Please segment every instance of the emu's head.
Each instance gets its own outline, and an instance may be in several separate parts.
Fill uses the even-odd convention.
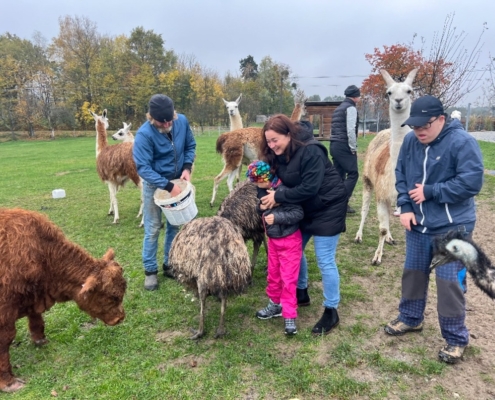
[[[132,123],[128,124],[124,122],[123,123],[124,127],[120,129],[114,134],[112,135],[112,139],[115,140],[120,140],[124,142],[132,142],[134,141],[134,137],[130,130]]]
[[[453,119],[459,119],[457,120],[461,121],[461,112],[458,110],[454,110],[453,112],[452,110],[451,117]]]
[[[224,99],[222,99],[226,107],[229,114],[229,116],[238,116],[240,115],[239,111],[238,106],[242,98],[242,92],[239,97],[234,101],[227,101]]]
[[[387,71],[382,69],[380,72],[387,85],[387,94],[389,101],[390,111],[397,113],[404,113],[408,116],[412,100],[413,89],[412,85],[418,69],[414,69],[410,71],[404,82],[396,82]]]
[[[433,248],[433,258],[430,269],[455,261],[460,261],[469,268],[475,266],[480,260],[480,251],[477,246],[461,233],[456,231],[451,231],[445,235],[437,238],[435,240]]]

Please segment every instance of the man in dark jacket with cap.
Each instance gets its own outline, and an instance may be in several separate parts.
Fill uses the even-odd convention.
[[[170,197],[175,197],[181,193],[181,189],[170,181],[178,178],[190,181],[191,171],[195,156],[196,143],[187,119],[184,115],[175,113],[173,101],[169,97],[162,94],[156,94],[151,97],[146,122],[137,130],[133,148],[133,156],[139,176],[143,179],[143,188],[144,238],[142,255],[145,272],[145,290],[154,290],[158,288],[157,271],[158,273],[157,256],[158,241],[162,218],[162,209],[154,203],[154,193],[156,189],[162,189],[170,192]],[[168,254],[173,240],[180,227],[172,225],[166,221],[163,270],[166,277],[173,277],[168,266]]]
[[[357,149],[357,140],[358,124],[359,120],[356,105],[360,97],[360,89],[354,85],[347,87],[344,93],[346,97],[344,101],[339,105],[332,115],[330,145],[330,152],[334,166],[343,180],[350,200],[359,176],[358,172]],[[353,213],[356,211],[349,206],[346,213]]]
[[[406,255],[402,279],[402,295],[399,306],[399,316],[385,326],[385,331],[389,336],[422,331],[429,283],[433,243],[436,236],[455,230],[467,236],[472,234],[476,220],[474,196],[482,189],[484,171],[481,152],[477,141],[465,131],[457,119],[447,119],[442,103],[435,97],[427,95],[416,99],[411,106],[410,117],[403,123],[413,129],[405,137],[398,157],[396,171],[397,205],[401,207],[400,223],[406,228]],[[446,344],[438,353],[440,360],[449,363],[455,363],[460,360],[469,341],[469,333],[465,324],[466,312],[466,268],[459,260],[436,267],[437,306],[439,325]]]

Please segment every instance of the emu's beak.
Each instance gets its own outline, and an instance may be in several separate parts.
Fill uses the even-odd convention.
[[[447,261],[447,257],[441,254],[434,256],[431,262],[430,267],[430,271],[431,271],[435,268],[446,263]]]

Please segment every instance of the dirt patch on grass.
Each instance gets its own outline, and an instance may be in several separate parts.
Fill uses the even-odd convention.
[[[367,291],[367,300],[362,307],[357,307],[355,302],[341,310],[341,329],[360,323],[367,329],[368,336],[362,346],[362,351],[371,352],[378,350],[381,356],[400,361],[412,366],[421,359],[436,361],[438,351],[444,344],[438,323],[436,286],[434,276],[430,278],[429,296],[425,312],[425,327],[422,333],[406,335],[402,337],[390,337],[384,333],[383,326],[397,316],[400,297],[401,276],[405,252],[395,251],[395,257],[390,257],[390,251],[385,247],[382,267],[369,276],[353,278]],[[467,309],[467,326],[470,332],[470,342],[465,352],[464,360],[456,365],[446,366],[440,374],[423,377],[412,375],[412,379],[417,379],[417,394],[413,397],[429,396],[437,398],[486,399],[495,400],[495,302],[477,288],[468,276]],[[475,241],[485,252],[491,260],[495,260],[494,232],[495,214],[490,203],[478,201],[477,217],[478,221],[473,236]],[[367,379],[358,368],[351,375],[361,381]],[[393,234],[400,246],[404,247],[404,233]],[[374,373],[367,377],[373,382]],[[392,223],[397,224],[397,218]],[[399,232],[400,228],[394,231]]]

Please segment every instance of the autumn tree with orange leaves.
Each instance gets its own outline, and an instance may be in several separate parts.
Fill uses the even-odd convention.
[[[428,56],[424,48],[426,39],[421,38],[421,46],[419,50],[414,49],[415,35],[411,44],[397,44],[389,46],[383,45],[383,49],[375,48],[373,53],[365,55],[366,60],[372,65],[372,73],[363,83],[361,88],[363,99],[371,110],[384,113],[387,107],[385,86],[379,71],[384,68],[396,81],[404,81],[410,71],[414,68],[420,68],[414,82],[415,96],[430,94],[440,98],[444,104],[445,108],[455,105],[467,94],[475,90],[481,81],[482,71],[478,69],[477,65],[482,46],[481,39],[487,28],[485,23],[474,47],[470,52],[464,48],[463,43],[467,35],[464,31],[458,34],[452,25],[455,13],[450,13],[445,20],[443,30],[434,34]]]

